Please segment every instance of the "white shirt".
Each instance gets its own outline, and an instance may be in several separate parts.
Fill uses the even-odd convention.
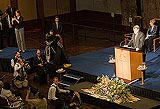
[[[0,20],[0,30],[3,30],[2,23]]]
[[[67,90],[60,89],[58,86],[53,83],[49,89],[48,94],[48,99],[50,100],[54,100],[58,99],[56,96],[56,86],[57,88],[60,94],[61,93],[67,93]]]
[[[7,19],[8,25],[11,26],[11,21],[9,16],[8,14]]]
[[[18,63],[17,62],[14,66],[14,72],[13,76],[16,77],[18,76],[18,71],[21,67],[22,66]]]

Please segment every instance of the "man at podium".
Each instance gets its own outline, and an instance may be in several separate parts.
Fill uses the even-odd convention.
[[[133,28],[133,32],[132,37],[128,44],[123,46],[126,47],[133,47],[131,48],[136,49],[136,51],[142,50],[143,52],[143,47],[145,39],[145,37],[144,33],[140,31],[140,27],[137,25],[136,24]]]

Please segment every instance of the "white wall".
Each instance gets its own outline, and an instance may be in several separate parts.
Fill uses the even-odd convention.
[[[111,13],[112,12],[117,14],[121,14],[121,0],[76,0],[76,3],[77,11],[84,10],[89,10],[103,12]]]

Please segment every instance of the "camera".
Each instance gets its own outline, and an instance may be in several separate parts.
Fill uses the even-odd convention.
[[[38,90],[39,89],[34,87],[34,86],[29,85],[28,88],[29,91],[30,89],[31,93],[33,93],[34,95],[37,94]]]

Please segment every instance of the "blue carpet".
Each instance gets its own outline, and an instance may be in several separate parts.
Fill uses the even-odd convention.
[[[105,75],[109,75],[107,76],[112,77],[114,74],[114,69],[112,64],[108,63],[108,58],[109,60],[110,55],[114,55],[114,51],[113,47],[104,49],[100,50],[97,50],[97,51],[84,54],[83,54],[76,56],[70,57],[70,58],[72,65],[71,69],[76,70],[83,72],[85,72],[89,74],[97,76],[101,76],[102,74]]]
[[[84,72],[88,74],[98,76],[107,75],[110,77],[112,77],[114,74],[114,68],[113,64],[108,63],[108,62],[110,55],[113,55],[114,57],[114,47],[109,47],[111,48],[107,48],[99,50],[92,52],[71,57],[70,58],[72,65],[71,69],[81,71],[79,72]],[[152,89],[160,92],[160,58],[159,53],[160,55],[160,50],[156,50],[158,51],[156,53],[152,52],[146,54],[146,64],[148,68],[145,73],[146,73],[146,75],[145,82],[147,82],[151,84],[144,85],[144,87],[152,90]],[[142,81],[138,81],[138,82],[133,83],[133,85],[139,86],[141,87],[139,83]]]
[[[19,48],[13,47],[7,47],[9,48],[5,48],[4,47],[3,52],[0,53],[0,58],[12,59],[14,57],[15,53],[18,49]],[[21,54],[24,59],[26,59],[26,60],[36,56],[36,49],[27,49],[26,52],[22,53]]]

